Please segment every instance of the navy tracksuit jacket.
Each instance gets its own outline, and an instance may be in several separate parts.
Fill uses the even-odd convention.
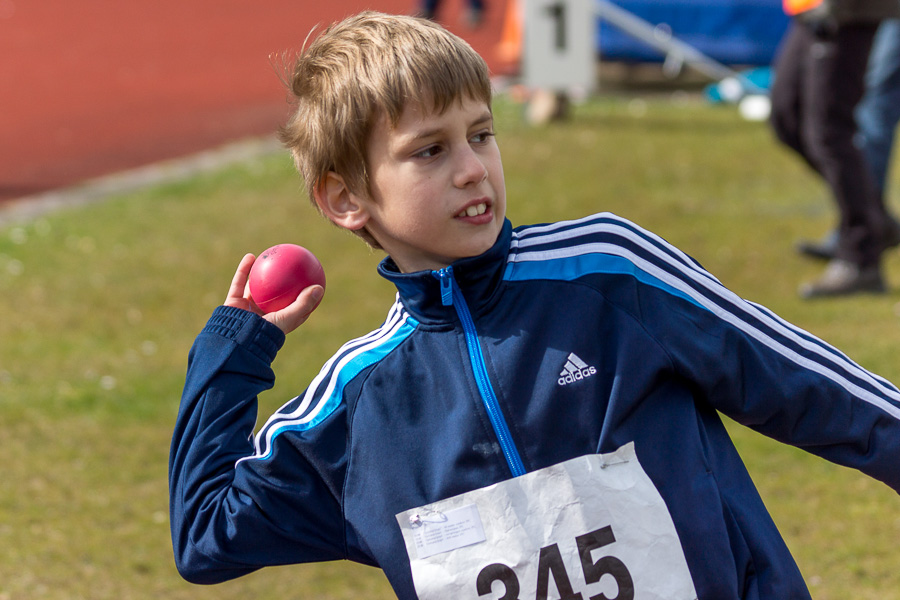
[[[727,434],[718,412],[769,436],[856,469],[900,490],[900,394],[893,385],[859,367],[837,350],[730,292],[694,261],[658,237],[618,217],[604,213],[577,221],[517,228],[507,222],[494,247],[481,256],[461,260],[443,271],[400,274],[389,258],[378,269],[398,287],[398,297],[381,328],[340,348],[302,394],[289,402],[254,436],[257,394],[273,386],[271,363],[285,338],[277,328],[248,312],[219,306],[195,343],[170,453],[171,522],[176,564],[187,580],[214,584],[268,565],[346,559],[382,568],[400,598],[416,598],[409,563],[395,514],[589,453],[610,452],[630,441],[671,514],[701,600],[810,598],[805,584]]]

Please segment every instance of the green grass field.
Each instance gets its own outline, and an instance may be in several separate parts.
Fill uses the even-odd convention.
[[[322,220],[308,204],[286,155],[266,157],[177,184],[166,185],[0,228],[0,447],[4,456],[0,489],[0,600],[318,598],[393,598],[380,571],[344,563],[280,567],[207,589],[183,582],[175,571],[169,542],[166,475],[168,449],[190,345],[213,308],[222,300],[235,267],[243,253],[287,241],[303,244],[318,254],[328,274],[328,293],[314,317],[290,338],[275,364],[277,387],[261,397],[263,417],[300,391],[341,343],[381,324],[394,292],[373,270],[380,256]],[[806,303],[795,296],[798,282],[817,276],[822,267],[797,258],[791,247],[799,237],[818,237],[832,226],[834,217],[826,189],[776,143],[764,124],[742,122],[731,107],[711,107],[698,101],[649,98],[643,106],[624,98],[607,98],[576,107],[570,122],[538,129],[523,126],[518,107],[500,98],[496,107],[512,222],[518,224],[575,218],[607,209],[639,222],[694,256],[729,287],[833,343],[869,369],[900,382],[900,294]],[[735,440],[817,599],[900,599],[896,543],[900,536],[900,498],[886,486],[733,425]],[[887,278],[900,290],[900,264],[895,254],[887,260]],[[900,185],[895,179],[893,202],[897,203]]]

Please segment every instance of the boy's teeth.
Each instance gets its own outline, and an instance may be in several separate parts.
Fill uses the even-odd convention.
[[[470,206],[461,212],[458,216],[462,217],[467,216],[472,217],[483,214],[486,210],[486,203],[479,203],[481,204]]]

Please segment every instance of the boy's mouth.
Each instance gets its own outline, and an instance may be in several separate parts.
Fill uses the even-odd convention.
[[[482,202],[470,205],[461,211],[456,217],[462,218],[467,217],[473,217],[484,214],[487,210],[489,204],[485,201],[486,202]]]

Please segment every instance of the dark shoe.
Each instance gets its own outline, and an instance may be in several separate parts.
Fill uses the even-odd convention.
[[[863,267],[841,259],[835,259],[830,261],[824,273],[818,280],[802,285],[799,291],[802,298],[809,299],[842,296],[864,293],[880,294],[887,290],[878,265]]]
[[[838,240],[838,235],[837,230],[832,230],[819,241],[809,241],[805,240],[798,242],[796,248],[799,253],[808,257],[823,260],[831,260],[835,258],[837,252]],[[900,225],[892,219],[886,229],[882,234],[880,251],[886,251],[900,245]]]
[[[805,240],[798,242],[796,249],[802,255],[821,260],[832,260],[836,256],[838,241],[838,235],[836,230],[833,230],[819,241],[813,241]]]

